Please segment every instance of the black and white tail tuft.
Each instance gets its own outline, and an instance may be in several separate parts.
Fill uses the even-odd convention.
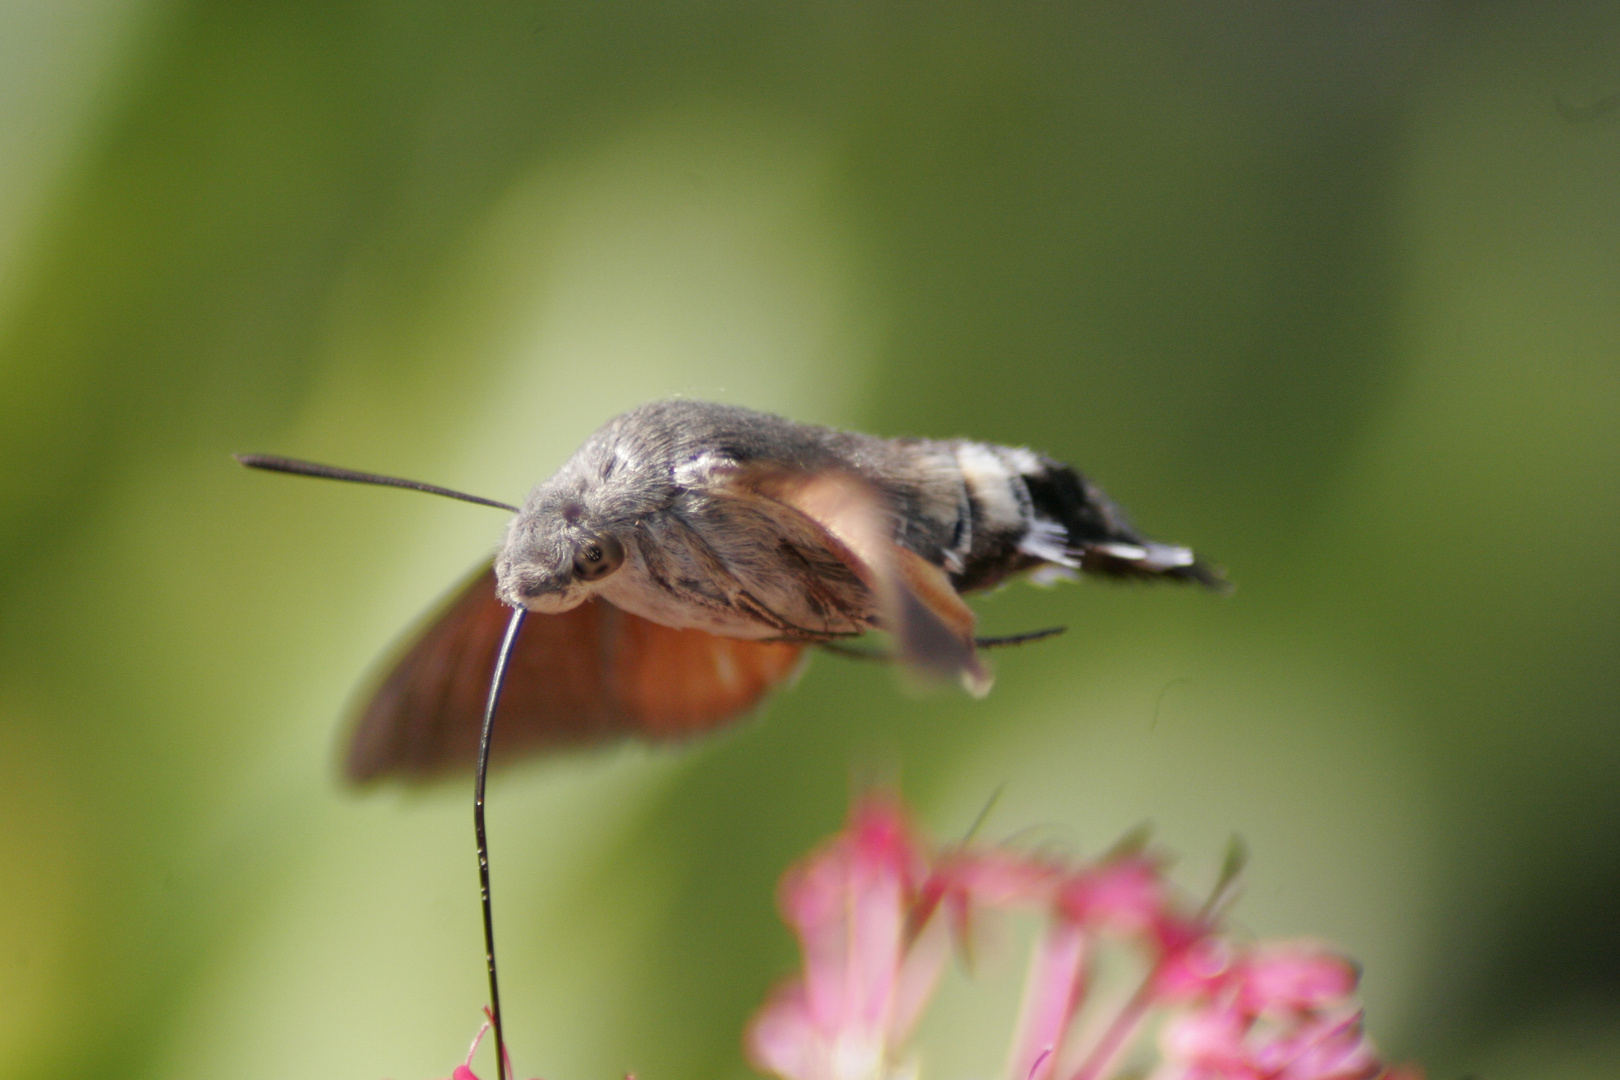
[[[1037,467],[1021,475],[1034,509],[1037,529],[1045,522],[1060,526],[1065,534],[1065,547],[1083,572],[1119,578],[1165,578],[1193,582],[1221,592],[1230,588],[1218,571],[1199,561],[1191,549],[1148,539],[1137,530],[1122,509],[1099,488],[1067,465],[1041,456]]]

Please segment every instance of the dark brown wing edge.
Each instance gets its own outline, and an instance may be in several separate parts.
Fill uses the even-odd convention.
[[[497,766],[536,753],[603,742],[630,735],[669,740],[707,730],[745,713],[798,669],[803,646],[785,643],[746,641],[661,626],[597,600],[559,615],[530,614],[514,649],[496,721],[492,758]],[[388,777],[419,781],[472,768],[494,661],[510,612],[496,597],[493,569],[485,565],[424,622],[411,643],[374,686],[354,722],[344,771],[351,781],[362,783]]]

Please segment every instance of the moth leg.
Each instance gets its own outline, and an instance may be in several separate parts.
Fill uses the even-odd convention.
[[[895,661],[895,655],[887,650],[865,648],[849,645],[836,641],[821,642],[819,646],[823,651],[842,657],[862,661],[888,664]]]
[[[994,648],[1020,645],[1056,636],[1065,632],[1068,627],[1058,626],[1010,635],[991,637],[978,637],[973,640],[976,648]],[[824,641],[817,644],[825,651],[843,657],[871,662],[890,663],[895,661],[895,655],[889,650],[863,648],[846,644],[839,641]]]
[[[975,638],[975,645],[979,648],[993,648],[1020,645],[1056,636],[1066,632],[1067,626],[1056,626],[1033,631],[1004,636]]]

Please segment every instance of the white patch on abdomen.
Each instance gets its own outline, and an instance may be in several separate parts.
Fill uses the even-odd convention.
[[[1019,447],[1002,447],[1001,452],[1006,455],[1006,459],[1018,474],[1031,474],[1043,472],[1044,466],[1038,455],[1027,448]]]
[[[1067,548],[1068,534],[1064,526],[1048,519],[1036,517],[1031,520],[1029,528],[1018,544],[1018,549],[1023,553],[1063,567],[1075,567],[1079,565]]]
[[[955,457],[969,491],[983,513],[989,528],[1000,530],[1023,529],[1027,524],[1024,508],[1012,486],[1017,475],[992,448],[983,444],[969,442],[960,444],[955,449]]]

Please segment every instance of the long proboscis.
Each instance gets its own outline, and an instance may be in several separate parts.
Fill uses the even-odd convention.
[[[517,506],[439,486],[403,478],[370,473],[280,456],[260,454],[235,454],[234,459],[244,466],[267,471],[418,491],[512,512],[520,510]]]
[[[526,609],[519,607],[514,610],[495,662],[487,705],[481,730],[475,779],[474,806],[474,823],[477,848],[486,957],[491,1002],[490,1017],[495,1037],[498,1080],[507,1080],[505,1043],[498,985],[490,882],[489,857],[485,820],[485,791],[495,716],[508,667],[508,662],[526,614]]]

